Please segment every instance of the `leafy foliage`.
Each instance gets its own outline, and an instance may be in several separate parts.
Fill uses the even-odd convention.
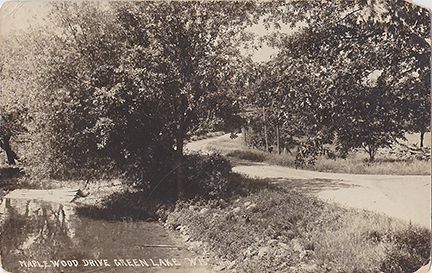
[[[269,17],[269,23],[283,21],[294,25],[302,22],[303,26],[293,34],[277,33],[268,37],[270,43],[281,49],[278,56],[265,65],[254,96],[257,107],[267,106],[271,112],[276,113],[272,127],[281,126],[283,136],[306,137],[305,146],[299,150],[310,150],[309,142],[319,143],[314,153],[319,154],[324,144],[336,144],[343,155],[353,149],[362,148],[369,154],[370,160],[374,160],[378,148],[386,147],[404,137],[404,132],[429,132],[430,114],[430,45],[427,41],[430,37],[430,18],[427,10],[411,4],[404,5],[397,1],[373,2],[366,4],[361,1],[311,1],[307,4],[295,1],[286,5],[299,5],[299,11],[282,13],[278,10]],[[284,17],[291,13],[295,19]],[[306,12],[306,7],[310,8],[310,12]]]
[[[404,132],[429,132],[430,102],[428,98],[430,87],[430,23],[428,11],[412,4],[393,1],[321,1],[223,2],[81,2],[53,2],[50,19],[54,24],[22,33],[15,33],[2,39],[2,147],[7,147],[10,164],[19,157],[25,165],[31,166],[31,176],[41,178],[99,178],[105,176],[123,176],[130,184],[143,189],[152,188],[175,168],[178,194],[184,191],[185,171],[183,143],[191,135],[213,130],[235,131],[246,124],[255,131],[247,136],[257,146],[277,146],[278,152],[300,145],[297,155],[299,164],[309,162],[326,152],[325,145],[332,144],[342,156],[354,149],[366,149],[372,161],[379,148],[388,146],[404,136]],[[267,63],[255,64],[240,49],[250,45],[253,35],[246,32],[247,28],[262,21],[269,28],[280,29],[288,24],[294,30],[289,33],[277,32],[264,38],[268,43],[281,49],[278,56]],[[240,112],[245,108],[260,109],[249,114]]]
[[[232,188],[230,179],[231,171],[231,164],[227,159],[219,155],[199,156],[201,155],[189,155],[186,159],[185,164],[187,167],[185,174],[188,180],[186,192],[192,197],[196,195],[209,198],[225,198],[232,195]]]
[[[52,29],[37,29],[39,35],[18,34],[8,38],[4,44],[7,57],[2,75],[7,90],[4,94],[12,105],[22,111],[28,108],[31,115],[25,126],[31,129],[25,137],[30,143],[39,143],[26,158],[28,162],[45,170],[40,176],[65,179],[76,177],[91,179],[104,176],[122,175],[134,186],[147,188],[161,179],[175,167],[179,184],[179,193],[183,191],[181,180],[183,176],[183,143],[191,133],[215,129],[231,129],[237,127],[241,120],[238,115],[239,107],[235,102],[238,92],[244,81],[244,74],[240,73],[244,60],[238,48],[239,43],[248,39],[241,31],[257,19],[257,15],[252,12],[256,5],[252,3],[229,2],[207,3],[196,2],[70,3],[54,3],[50,18],[54,24]],[[34,101],[13,101],[13,95],[29,92]],[[13,41],[25,41],[15,56]]]

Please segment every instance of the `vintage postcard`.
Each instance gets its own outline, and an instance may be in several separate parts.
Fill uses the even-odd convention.
[[[0,47],[1,53],[0,92],[0,259],[2,272],[170,272],[415,273],[427,272],[430,268],[431,228],[431,10],[408,1],[380,0],[287,0],[283,1],[52,1],[6,2],[1,9]]]

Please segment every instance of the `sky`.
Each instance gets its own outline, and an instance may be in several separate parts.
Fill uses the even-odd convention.
[[[255,53],[253,58],[254,60],[259,62],[262,61],[267,61],[269,58],[270,60],[271,55],[276,55],[278,51],[278,50],[269,47],[265,45],[263,45],[263,47]],[[411,1],[425,7],[427,7],[430,9],[432,9],[432,1],[430,0],[414,0],[416,1]]]
[[[29,16],[33,16],[35,13],[40,15],[42,14],[39,18],[43,17],[43,6],[45,5],[32,5],[32,10],[29,10],[29,6],[23,5],[18,1],[13,1],[0,0],[0,5],[6,2],[12,2],[3,7],[0,14],[1,34],[4,34],[13,31],[13,24],[17,22],[21,24],[26,25],[26,13]],[[270,59],[270,56],[277,54],[278,51],[265,45],[263,45],[261,49],[254,53],[253,59],[258,62],[263,61]],[[413,2],[432,9],[432,0],[414,0]],[[31,1],[40,3],[43,1]]]
[[[428,7],[432,9],[432,1],[428,0],[415,0],[412,2],[419,4],[423,6]],[[3,0],[0,0],[0,4],[4,4],[3,3],[8,1]]]

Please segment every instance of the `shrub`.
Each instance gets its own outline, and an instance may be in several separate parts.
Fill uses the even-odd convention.
[[[206,155],[193,154],[185,157],[185,173],[187,180],[186,190],[188,197],[193,197],[197,195],[206,198],[226,197],[230,195],[230,180],[229,180],[232,168],[230,162],[225,158],[218,154]]]
[[[6,167],[8,168],[0,168],[0,185],[1,189],[6,190],[12,190],[18,187],[19,181],[20,178],[24,176],[24,173],[22,169],[18,168]]]

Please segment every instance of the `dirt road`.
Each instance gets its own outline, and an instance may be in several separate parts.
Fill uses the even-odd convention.
[[[240,164],[232,168],[234,172],[241,173],[252,177],[273,179],[282,183],[291,183],[293,179],[307,181],[314,179],[320,183],[295,183],[300,185],[305,191],[305,187],[310,187],[310,192],[322,199],[336,202],[350,207],[366,209],[384,213],[389,216],[403,219],[422,226],[431,228],[431,176],[404,176],[382,175],[364,175],[329,173],[325,173],[303,170],[299,170],[291,168],[260,163],[254,163],[252,164]],[[230,140],[229,135],[225,135],[217,137],[198,141],[188,144],[187,147],[190,151],[200,151],[204,153],[209,153],[208,144],[214,146],[218,141],[231,142],[234,147],[236,143],[240,143],[236,140]],[[331,188],[328,184],[332,184]]]

